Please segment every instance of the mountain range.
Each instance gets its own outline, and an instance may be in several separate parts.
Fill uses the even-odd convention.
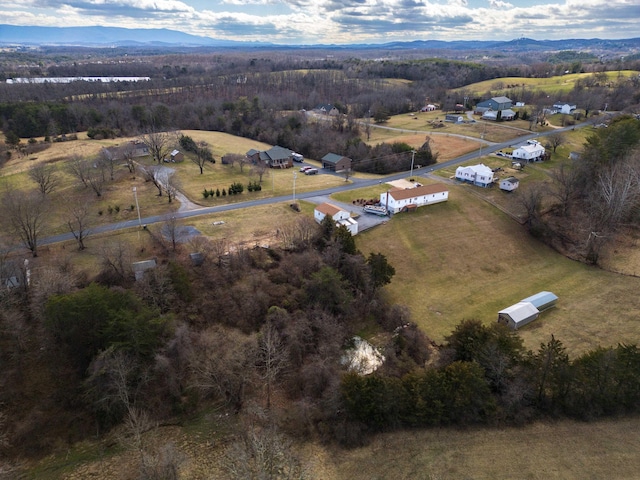
[[[347,48],[374,49],[431,49],[505,51],[514,52],[537,51],[585,50],[593,52],[618,52],[621,56],[640,52],[640,38],[611,40],[597,39],[536,40],[528,38],[520,38],[508,41],[455,41],[421,40],[402,42],[392,42],[380,44],[320,45],[278,45],[266,42],[246,42],[215,39],[168,29],[129,29],[125,28],[92,26],[82,27],[56,27],[20,26],[0,24],[0,45],[43,46],[132,47],[173,47],[258,47],[281,48],[326,48],[343,49]]]

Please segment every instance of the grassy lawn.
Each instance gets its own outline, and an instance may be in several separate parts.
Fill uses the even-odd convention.
[[[493,95],[504,95],[508,96],[514,93],[524,91],[544,91],[549,94],[561,94],[566,93],[572,90],[578,80],[584,80],[592,76],[592,73],[578,73],[544,78],[506,77],[483,81],[468,85],[456,90],[460,91],[463,90],[472,92],[472,95],[484,96],[488,91]],[[607,77],[608,81],[615,81],[619,76],[628,77],[639,75],[637,71],[611,71],[605,73]]]
[[[386,289],[392,301],[408,305],[414,320],[434,341],[441,342],[462,319],[476,318],[488,324],[496,321],[498,311],[538,291],[548,290],[559,296],[558,307],[544,314],[535,322],[519,331],[528,348],[535,349],[553,334],[565,344],[571,354],[578,354],[600,345],[605,346],[640,340],[640,323],[636,321],[640,308],[640,300],[635,293],[640,286],[640,279],[607,272],[569,260],[529,236],[522,227],[507,216],[469,192],[468,186],[451,186],[448,202],[422,208],[411,214],[399,214],[386,224],[361,234],[357,239],[358,248],[367,256],[371,251],[384,253],[396,270],[396,276]]]

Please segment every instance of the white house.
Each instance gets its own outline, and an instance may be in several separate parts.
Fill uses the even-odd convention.
[[[553,105],[553,107],[559,113],[566,114],[570,114],[574,112],[574,111],[578,107],[574,104],[561,103],[557,103]]]
[[[519,180],[512,176],[511,177],[505,178],[500,181],[500,189],[506,191],[512,191],[518,188],[519,184]]]
[[[541,160],[544,156],[546,152],[544,147],[538,142],[530,139],[526,145],[521,146],[513,151],[512,156],[512,160],[523,160],[528,162]]]
[[[334,205],[329,203],[321,203],[314,210],[314,218],[316,222],[321,223],[327,214],[336,222],[336,226],[342,225],[347,227],[353,236],[358,233],[358,225],[354,218],[353,220],[349,212]]]
[[[511,109],[503,109],[505,110],[496,111],[492,110],[488,110],[483,113],[481,118],[485,120],[496,121],[498,120],[498,115],[500,115],[500,119],[504,121],[510,121],[515,119],[516,113]]]
[[[464,121],[464,117],[460,115],[452,114],[446,114],[445,117],[445,122],[459,123],[463,123]]]
[[[405,189],[396,188],[380,194],[380,204],[385,207],[391,213],[396,213],[418,207],[448,200],[448,190],[443,184],[434,184],[430,185],[424,185],[413,188]]]
[[[483,164],[477,164],[479,165],[467,166],[461,166],[456,169],[455,178],[459,180],[469,182],[482,187],[486,187],[492,184],[494,179],[493,171],[490,168]]]
[[[426,106],[422,107],[421,111],[423,112],[427,112],[434,111],[437,109],[437,106],[433,104],[427,104]]]

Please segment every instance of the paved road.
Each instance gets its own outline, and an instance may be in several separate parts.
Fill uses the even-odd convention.
[[[500,143],[492,143],[477,150],[448,161],[420,168],[413,171],[414,176],[424,176],[436,171],[469,161],[499,150],[522,143],[534,138],[547,136],[554,133],[566,131],[591,125],[591,123],[585,123],[578,125],[556,129],[546,132],[534,132]],[[296,199],[312,201],[315,197],[322,198],[336,193],[375,185],[405,178],[409,175],[407,171],[373,179],[360,179],[352,177],[350,183],[335,187],[315,191],[296,193]],[[292,195],[287,195],[209,207],[201,207],[184,211],[179,211],[171,214],[177,218],[182,219],[251,207],[291,201]],[[104,233],[162,222],[166,220],[167,215],[159,215],[157,216],[145,217],[140,220],[133,220],[95,227],[91,229],[91,234]],[[46,245],[75,239],[71,233],[48,237],[41,240],[40,245]]]

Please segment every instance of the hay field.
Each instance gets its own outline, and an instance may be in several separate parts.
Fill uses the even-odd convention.
[[[409,306],[414,321],[435,341],[442,342],[460,320],[474,318],[489,324],[496,321],[498,311],[544,289],[554,292],[560,298],[557,307],[541,315],[539,319],[519,331],[527,347],[534,349],[554,335],[563,342],[572,357],[598,346],[615,345],[619,342],[634,343],[640,341],[640,298],[636,293],[640,287],[640,279],[608,272],[567,259],[529,236],[522,227],[508,216],[471,193],[463,186],[451,186],[448,202],[421,208],[414,213],[396,215],[386,224],[358,235],[357,246],[366,256],[371,252],[383,252],[397,271],[392,283],[385,288],[392,301]]]
[[[567,93],[572,90],[578,80],[583,80],[593,77],[594,73],[578,73],[544,78],[506,77],[488,80],[467,85],[453,91],[465,91],[470,92],[474,95],[483,96],[489,92],[493,95],[508,95],[524,91],[544,91],[548,93],[559,94]],[[627,78],[638,75],[638,71],[625,70],[620,71],[614,71],[604,72],[608,81],[614,82],[620,77]]]

